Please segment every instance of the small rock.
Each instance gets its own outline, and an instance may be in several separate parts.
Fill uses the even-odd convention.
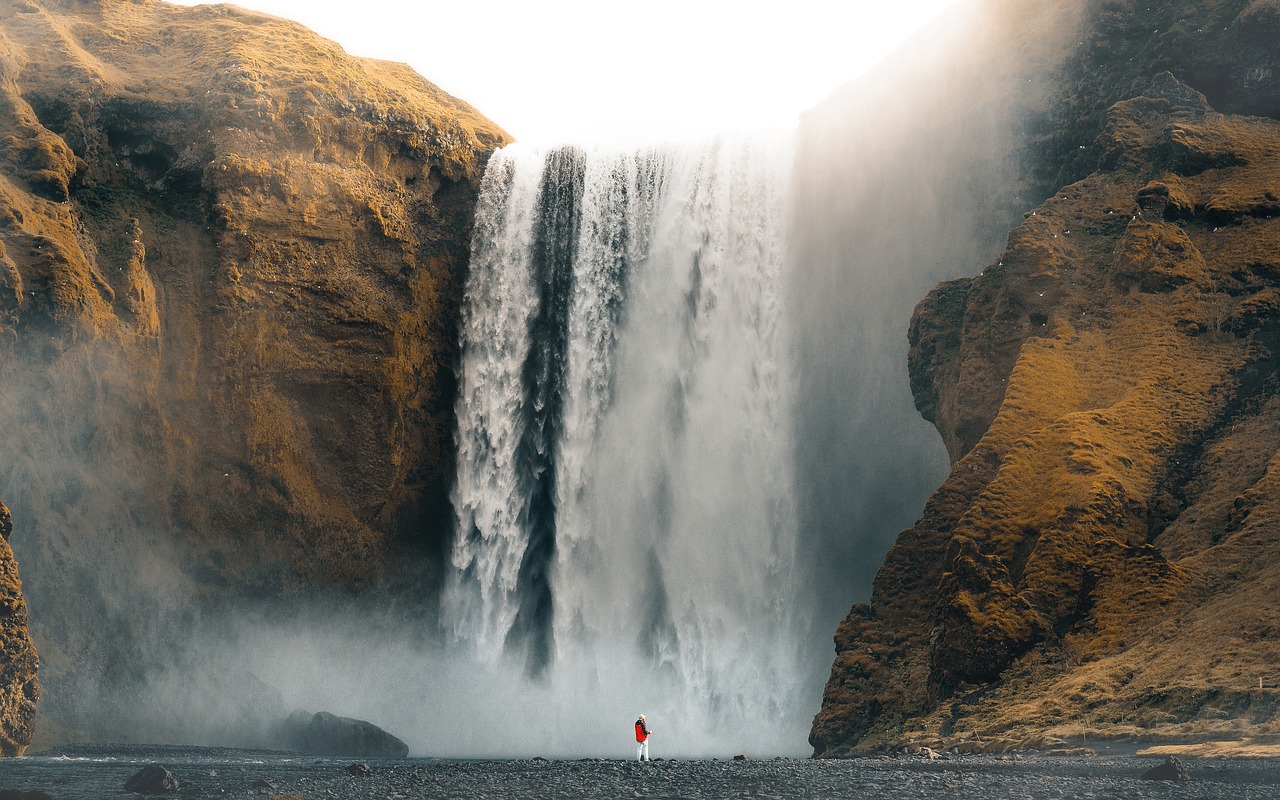
[[[749,755],[744,754],[734,755],[733,760],[736,761],[749,761],[750,759]]]
[[[359,763],[350,765],[345,769],[349,775],[361,777],[366,777],[371,776],[373,772],[367,763]]]
[[[179,791],[180,784],[173,774],[163,767],[158,765],[151,765],[144,767],[127,780],[123,788],[127,791],[139,794],[151,795],[175,793]]]
[[[260,779],[253,782],[250,786],[250,788],[259,788],[275,790],[277,787],[275,783],[266,779]]]
[[[1164,764],[1154,767],[1143,774],[1141,778],[1147,780],[1182,781],[1188,781],[1192,780],[1191,776],[1176,757],[1168,756]]]

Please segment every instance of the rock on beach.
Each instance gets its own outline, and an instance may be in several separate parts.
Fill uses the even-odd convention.
[[[139,794],[150,795],[170,794],[178,792],[180,788],[180,783],[172,773],[162,766],[156,765],[148,765],[140,770],[126,781],[123,788],[127,791]]]

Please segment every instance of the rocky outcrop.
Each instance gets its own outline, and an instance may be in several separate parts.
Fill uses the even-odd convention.
[[[1027,143],[1028,175],[1066,175],[1073,180],[1026,214],[999,257],[978,276],[944,283],[919,304],[911,324],[911,381],[919,409],[940,429],[953,467],[915,525],[901,534],[876,576],[870,604],[856,606],[836,633],[837,657],[811,737],[817,756],[838,756],[910,743],[975,751],[1041,747],[1081,736],[1176,741],[1273,735],[1280,698],[1275,671],[1280,561],[1275,558],[1275,505],[1269,483],[1277,453],[1277,348],[1275,252],[1279,249],[1280,122],[1252,114],[1275,114],[1274,84],[1253,81],[1277,66],[1276,39],[1257,46],[1248,21],[1271,6],[1262,2],[1145,4],[1087,3],[1078,51],[1059,76],[1063,98],[1047,118],[1077,115],[1059,132]],[[1070,151],[1061,144],[1092,131],[1097,138]],[[1140,80],[1132,95],[1109,95]]]
[[[172,623],[182,630],[199,607],[232,595],[276,597],[321,586],[355,592],[390,582],[429,598],[448,524],[455,326],[467,260],[471,214],[484,161],[506,135],[471,108],[400,65],[354,58],[295,23],[222,5],[181,8],[153,0],[5,0],[0,3],[0,362],[7,455],[0,476],[24,530],[22,555],[49,689],[48,712],[65,724],[103,710],[117,738],[132,705],[104,711],[111,691],[155,661],[153,635]],[[93,695],[79,710],[65,705]]]
[[[280,726],[278,743],[285,748],[312,755],[361,758],[402,758],[408,755],[408,746],[401,740],[369,722],[338,716],[325,712],[310,713],[297,709]]]
[[[35,714],[40,692],[38,677],[39,660],[28,629],[28,614],[18,573],[18,566],[9,543],[13,525],[9,508],[0,502],[0,757],[22,756],[31,743],[34,734]]]
[[[131,776],[123,785],[124,790],[137,794],[148,795],[159,795],[176,793],[181,789],[181,784],[172,773],[162,766],[158,765],[148,765]]]

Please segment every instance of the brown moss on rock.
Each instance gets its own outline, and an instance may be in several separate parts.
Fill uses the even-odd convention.
[[[16,561],[9,543],[13,527],[11,514],[7,506],[0,502],[0,757],[22,756],[31,743],[34,735],[36,708],[40,694],[38,675],[39,660],[28,629],[28,614]]]
[[[942,285],[917,308],[912,324],[912,378],[920,407],[932,415],[954,458],[953,470],[914,528],[902,533],[877,577],[871,604],[856,608],[837,639],[837,660],[811,739],[819,756],[838,756],[912,742],[982,750],[1054,746],[1080,736],[1179,740],[1274,733],[1273,664],[1280,653],[1269,633],[1280,615],[1280,562],[1270,556],[1280,523],[1273,389],[1280,381],[1273,317],[1278,279],[1267,252],[1280,246],[1280,223],[1270,212],[1265,188],[1280,185],[1280,121],[1218,114],[1193,92],[1162,75],[1147,94],[1112,108],[1103,168],[1029,212],[999,261],[972,280]]]
[[[294,22],[223,5],[178,7],[154,0],[137,1],[0,3],[0,367],[9,455],[0,475],[29,522],[28,597],[43,613],[34,630],[47,666],[45,683],[61,687],[47,711],[66,725],[98,710],[70,708],[97,672],[144,680],[145,647],[131,618],[143,607],[179,618],[159,597],[285,596],[313,590],[361,591],[390,583],[411,603],[432,603],[448,527],[455,336],[479,177],[489,153],[508,140],[502,129],[404,66],[354,58]],[[128,610],[104,598],[134,597]],[[100,637],[115,625],[130,635]]]

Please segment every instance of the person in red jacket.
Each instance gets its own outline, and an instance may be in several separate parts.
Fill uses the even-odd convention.
[[[652,732],[647,726],[645,715],[640,714],[635,724],[635,731],[637,746],[637,760],[644,762],[650,761],[648,746],[648,737]]]

